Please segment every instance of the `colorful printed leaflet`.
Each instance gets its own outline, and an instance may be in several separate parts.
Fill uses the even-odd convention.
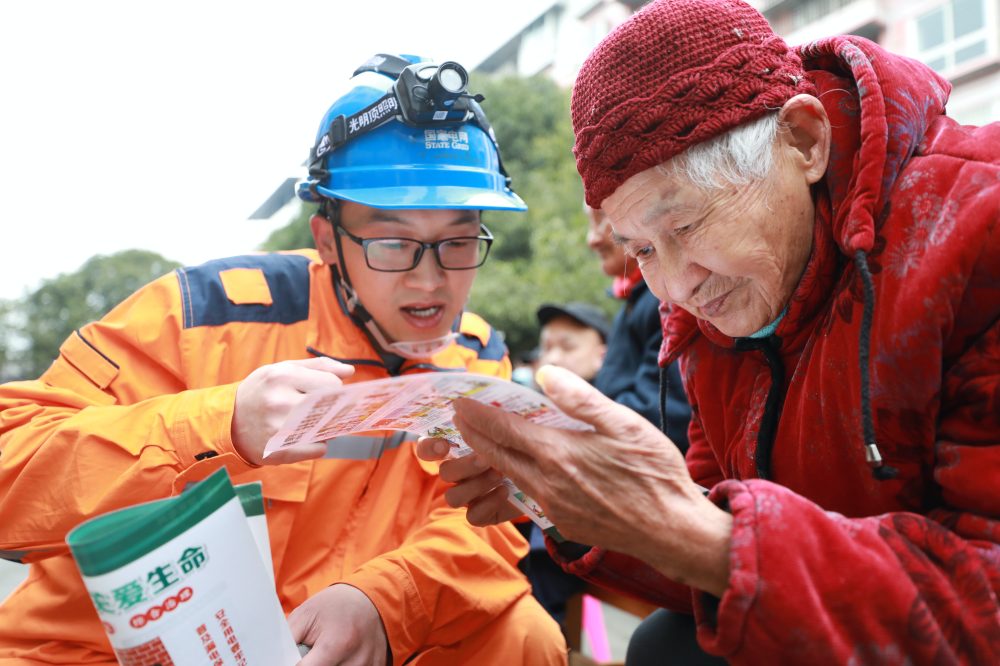
[[[420,374],[345,385],[331,391],[308,394],[301,404],[293,410],[282,427],[266,444],[264,457],[286,447],[302,442],[328,441],[330,447],[338,446],[335,438],[362,432],[396,430],[447,439],[453,444],[452,457],[458,457],[471,452],[452,422],[454,400],[468,398],[517,414],[535,423],[571,430],[592,430],[590,426],[570,417],[557,408],[547,397],[520,385],[495,378],[468,373],[441,373]],[[552,523],[545,516],[539,505],[524,494],[508,479],[504,479],[510,500],[544,530],[554,532]]]

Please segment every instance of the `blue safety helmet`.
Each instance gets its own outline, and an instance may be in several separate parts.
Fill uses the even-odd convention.
[[[456,63],[442,63],[441,69],[451,65],[464,75],[459,103],[449,109],[467,109],[463,112],[406,114],[410,93],[399,86],[406,81],[425,82],[438,66],[416,57],[377,55],[360,67],[349,80],[348,90],[335,101],[322,119],[310,158],[310,177],[298,185],[298,197],[315,202],[325,198],[346,200],[382,209],[483,209],[525,211],[527,206],[510,187],[509,178],[503,169],[493,133],[478,103],[483,98],[464,93],[465,71]],[[426,99],[426,88],[413,95],[418,103]]]

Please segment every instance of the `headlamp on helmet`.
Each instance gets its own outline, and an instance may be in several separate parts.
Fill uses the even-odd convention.
[[[404,122],[416,126],[440,123],[464,122],[474,117],[474,113],[464,101],[467,97],[481,103],[483,99],[482,95],[470,96],[466,91],[468,75],[465,69],[457,63],[449,61],[438,65],[431,63],[417,63],[403,69],[393,87],[393,92],[399,102],[399,111]]]
[[[527,207],[512,189],[490,124],[479,103],[483,96],[467,93],[469,79],[466,70],[454,62],[435,63],[413,56],[379,55],[359,67],[324,115],[309,155],[308,176],[296,187],[299,198],[314,203],[327,198],[348,201],[379,209],[465,209],[523,211]]]
[[[353,114],[336,116],[330,123],[328,131],[320,137],[312,151],[310,162],[310,175],[319,179],[324,178],[323,157],[358,137],[378,128],[395,119],[414,127],[430,127],[463,123],[474,124],[486,133],[499,154],[494,132],[479,104],[484,98],[481,94],[472,95],[467,92],[468,74],[464,67],[455,62],[449,61],[439,64],[428,62],[413,63],[397,56],[378,54],[358,68],[352,76],[367,72],[375,72],[394,78],[395,82],[385,95]],[[499,168],[509,188],[510,179],[500,162]]]

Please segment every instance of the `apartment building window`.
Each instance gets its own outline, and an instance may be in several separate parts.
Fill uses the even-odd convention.
[[[792,8],[792,15],[793,29],[798,29],[821,20],[825,17],[855,2],[855,0],[805,0]]]
[[[985,55],[991,51],[990,17],[986,14],[990,11],[991,0],[951,0],[918,17],[916,21],[917,45],[919,58],[938,72],[946,73],[963,64]]]

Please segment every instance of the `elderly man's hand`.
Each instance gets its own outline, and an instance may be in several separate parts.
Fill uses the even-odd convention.
[[[336,584],[322,590],[307,600],[289,615],[289,624],[293,638],[297,643],[310,646],[310,652],[300,661],[300,666],[324,666],[331,664],[366,666],[384,666],[387,662],[387,637],[381,617],[373,603],[361,590],[347,584]]]
[[[324,442],[298,444],[290,448],[278,451],[264,460],[263,453],[267,442],[278,430],[291,410],[300,403],[307,392],[340,386],[343,379],[354,373],[354,367],[326,358],[318,358],[286,361],[259,367],[244,379],[237,388],[231,431],[234,447],[239,455],[252,464],[282,464],[323,456],[327,446]]]
[[[547,395],[567,414],[595,427],[595,432],[568,431],[537,425],[517,416],[466,398],[457,402],[455,423],[466,441],[484,461],[510,478],[525,492],[538,502],[563,535],[575,541],[597,545],[635,556],[674,579],[721,596],[728,579],[728,544],[731,531],[731,516],[708,501],[690,477],[681,453],[661,432],[636,413],[606,398],[584,380],[560,368],[546,366],[538,375]],[[487,488],[486,472],[459,478],[462,482],[450,491],[465,497]],[[470,506],[487,502],[494,507],[496,489],[469,501]]]

